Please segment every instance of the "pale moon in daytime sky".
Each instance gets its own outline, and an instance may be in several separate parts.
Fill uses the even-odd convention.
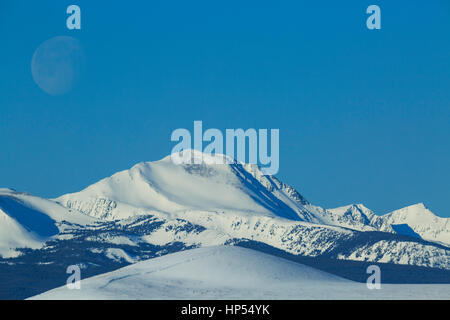
[[[42,43],[35,51],[31,63],[31,70],[34,81],[43,91],[51,95],[62,95],[68,93],[76,84],[79,80],[84,67],[84,53],[81,44],[77,39],[67,36],[57,36]]]

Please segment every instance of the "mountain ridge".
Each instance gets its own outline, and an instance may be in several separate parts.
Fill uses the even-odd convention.
[[[446,218],[438,219],[430,212],[423,214],[417,210],[428,210],[425,206],[413,205],[404,210],[397,210],[383,218],[360,203],[326,210],[311,203],[295,189],[272,176],[264,176],[256,165],[241,164],[236,162],[225,164],[206,163],[173,165],[168,156],[159,161],[140,163],[127,170],[121,171],[99,181],[78,192],[64,195],[55,199],[45,199],[7,189],[0,189],[0,201],[11,198],[15,204],[7,215],[17,217],[12,221],[20,226],[35,226],[41,217],[47,216],[58,230],[57,234],[51,233],[36,243],[14,243],[14,235],[3,233],[0,239],[0,270],[9,270],[5,274],[20,272],[10,268],[18,267],[23,278],[34,273],[27,268],[33,268],[65,278],[61,268],[81,262],[85,273],[93,275],[110,271],[120,267],[173,252],[212,246],[232,245],[250,241],[257,244],[254,251],[264,245],[296,257],[306,257],[334,265],[334,261],[361,263],[378,263],[407,266],[430,270],[430,281],[448,283],[446,274],[450,268],[450,246],[444,236],[449,230]],[[353,269],[359,279],[366,277],[365,269]],[[417,281],[417,272],[408,277],[402,276],[403,281]],[[415,216],[430,218],[431,223],[418,219],[408,219]],[[20,219],[20,215],[37,220],[29,222]],[[57,283],[49,280],[44,286]],[[396,270],[391,278],[396,279]]]
[[[262,174],[257,165],[232,162],[223,155],[215,156],[205,155],[197,150],[191,154],[199,163],[199,158],[207,159],[202,163],[174,165],[169,155],[156,162],[141,162],[129,169],[121,171],[97,182],[79,192],[64,195],[54,200],[64,206],[101,219],[125,218],[135,214],[144,214],[145,210],[149,210],[169,213],[198,210],[205,211],[236,211],[267,216],[275,216],[292,220],[324,225],[332,225],[362,231],[379,231],[396,233],[392,225],[405,224],[424,239],[450,244],[450,218],[440,218],[430,211],[421,203],[413,205],[379,216],[362,204],[353,204],[336,208],[328,209],[313,205],[295,189],[274,177]],[[426,220],[418,224],[399,213],[410,208],[428,210],[424,213],[430,220],[431,227]],[[228,163],[216,164],[216,158],[227,159]],[[201,189],[197,193],[194,189]]]

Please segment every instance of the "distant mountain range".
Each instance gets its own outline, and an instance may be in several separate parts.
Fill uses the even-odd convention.
[[[352,280],[361,281],[366,277],[364,266],[371,263],[383,264],[387,271],[385,281],[408,283],[450,283],[450,219],[436,216],[422,204],[416,204],[379,217],[360,203],[333,209],[325,209],[312,204],[293,188],[272,176],[264,176],[256,165],[235,163],[216,165],[211,156],[190,150],[192,157],[202,157],[202,164],[174,165],[169,156],[159,161],[142,163],[100,181],[77,193],[64,195],[56,199],[45,199],[7,189],[0,189],[0,280],[4,285],[0,292],[1,298],[25,298],[62,285],[67,277],[64,269],[71,264],[82,265],[84,276],[96,275],[147,259],[192,248],[227,245],[242,246],[297,261]],[[39,271],[43,278],[33,282],[28,274],[30,270]]]

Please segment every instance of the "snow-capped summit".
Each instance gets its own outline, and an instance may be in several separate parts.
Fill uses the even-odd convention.
[[[418,203],[404,208],[393,211],[381,217],[389,224],[394,225],[406,224],[407,225],[424,239],[433,241],[437,241],[450,244],[450,218],[442,218],[437,216],[432,212],[422,203]]]
[[[381,217],[376,215],[373,211],[366,207],[362,204],[353,204],[345,206],[332,209],[327,209],[327,212],[329,212],[329,218],[332,223],[342,226],[348,227],[356,230],[367,231],[376,231],[374,230],[389,232],[395,232],[390,225],[384,221]]]
[[[187,164],[175,164],[169,156],[158,161],[139,163],[130,169],[117,173],[90,186],[81,192],[65,195],[55,200],[67,207],[76,209],[89,215],[105,219],[118,219],[141,214],[150,211],[169,213],[197,210],[217,212],[237,212],[267,216],[274,216],[299,221],[320,222],[323,210],[310,204],[292,188],[280,182],[275,177],[264,176],[257,166],[247,165],[230,161],[223,164],[216,164],[218,158],[223,157],[228,160],[225,156],[210,156],[195,150],[191,156],[199,163]]]
[[[337,225],[348,227],[356,230],[367,231],[382,231],[394,233],[402,233],[398,230],[410,229],[410,234],[421,237],[422,239],[450,244],[450,218],[442,218],[437,216],[432,212],[422,203],[418,203],[392,212],[381,216],[375,214],[369,209],[362,204],[350,205],[332,209],[326,209],[330,214],[329,218],[331,222]]]
[[[399,218],[401,217],[405,219],[407,218],[412,219],[427,219],[437,217],[437,216],[426,207],[424,203],[417,203],[391,212],[387,214],[386,213],[386,217],[395,215]]]
[[[231,221],[237,217],[274,217],[323,225],[344,227],[360,231],[380,231],[394,233],[410,228],[414,234],[428,240],[450,243],[450,231],[448,219],[437,217],[422,204],[411,206],[383,216],[377,215],[362,204],[354,204],[326,210],[309,202],[293,188],[272,176],[264,175],[257,165],[237,163],[224,155],[210,155],[194,150],[187,150],[182,153],[191,164],[176,164],[170,155],[158,161],[140,163],[127,170],[119,172],[88,187],[80,192],[64,195],[56,199],[61,205],[100,219],[113,220],[151,214],[155,212],[184,219],[195,211],[194,217],[205,219],[209,214],[219,214]],[[406,226],[399,228],[392,227],[397,224]]]

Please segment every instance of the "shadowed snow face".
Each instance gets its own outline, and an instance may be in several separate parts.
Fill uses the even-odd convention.
[[[48,215],[28,207],[13,198],[5,196],[0,196],[0,208],[10,217],[19,223],[23,227],[27,230],[35,234],[39,237],[45,238],[53,236],[59,233],[59,229],[55,226],[55,221],[51,219]]]

